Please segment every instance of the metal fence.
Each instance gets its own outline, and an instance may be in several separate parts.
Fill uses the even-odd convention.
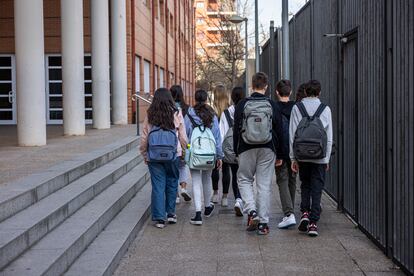
[[[414,273],[414,146],[414,0],[311,0],[290,20],[291,78],[295,87],[310,79],[318,79],[322,84],[322,98],[333,109],[334,139],[337,145],[337,152],[333,157],[326,190],[338,203],[338,207],[348,213],[358,224],[360,228],[390,257],[404,268],[407,273]],[[266,64],[266,49],[263,49],[262,64]],[[338,36],[323,36],[326,34],[338,34]]]

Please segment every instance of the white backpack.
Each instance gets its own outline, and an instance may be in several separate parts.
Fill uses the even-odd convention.
[[[187,160],[190,169],[203,170],[210,170],[215,167],[216,159],[216,142],[213,134],[210,128],[201,125],[197,125],[193,117],[188,114],[187,115],[192,123],[193,127],[190,144],[190,155],[189,160]]]

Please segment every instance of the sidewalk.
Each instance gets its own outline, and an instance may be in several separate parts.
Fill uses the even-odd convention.
[[[337,212],[334,204],[327,196],[323,196],[323,212],[319,227],[320,236],[316,238],[311,238],[306,235],[299,234],[296,228],[289,230],[277,230],[277,224],[282,216],[278,191],[275,184],[273,190],[270,229],[270,234],[266,236],[259,236],[245,231],[245,220],[235,216],[232,207],[232,199],[227,209],[217,205],[212,217],[204,218],[202,227],[190,225],[189,220],[193,213],[194,208],[192,204],[182,203],[178,205],[177,212],[179,221],[177,225],[168,225],[165,229],[161,230],[154,228],[150,220],[133,243],[122,260],[115,275],[119,276],[128,275],[404,275],[394,265],[345,215]],[[298,196],[296,205],[300,204]]]

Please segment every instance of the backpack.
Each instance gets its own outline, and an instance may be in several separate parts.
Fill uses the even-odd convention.
[[[273,108],[271,103],[268,98],[257,98],[249,97],[244,107],[243,116],[241,136],[246,144],[255,145],[266,144],[272,140],[272,126]]]
[[[177,144],[178,140],[177,137],[176,130],[166,130],[159,127],[153,126],[151,130],[148,135],[148,146],[147,157],[150,162],[165,162],[172,161],[176,159],[177,151]]]
[[[216,158],[216,142],[213,134],[210,128],[205,126],[196,124],[195,120],[191,115],[187,114],[193,126],[193,129],[190,142],[190,155],[188,164],[190,169],[203,170],[209,170],[215,168]]]
[[[298,125],[296,130],[294,139],[293,148],[294,154],[296,159],[301,160],[311,160],[322,159],[326,157],[327,147],[327,134],[323,125],[322,121],[320,120],[320,116],[326,107],[326,105],[321,103],[317,110],[313,116],[309,116],[303,103],[301,102],[297,104],[298,108],[301,113],[303,118]]]
[[[227,122],[228,122],[229,128],[223,139],[222,147],[224,155],[223,161],[230,164],[236,164],[238,163],[236,155],[233,148],[233,127],[234,123],[229,112],[227,108],[224,112]]]

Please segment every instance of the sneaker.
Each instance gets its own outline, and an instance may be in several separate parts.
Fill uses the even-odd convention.
[[[228,207],[228,201],[227,197],[223,197],[221,201],[221,206],[224,207]]]
[[[292,226],[296,225],[296,220],[294,214],[290,214],[289,216],[285,216],[282,220],[278,225],[278,228],[281,229],[287,229]]]
[[[237,197],[236,202],[234,206],[234,208],[236,215],[237,216],[242,217],[243,215],[243,206],[242,201],[239,197],[238,199]]]
[[[253,231],[257,230],[257,229],[259,222],[259,218],[256,211],[255,210],[251,210],[248,216],[247,225],[247,231]]]
[[[309,213],[307,212],[303,212],[298,229],[299,231],[303,232],[307,232],[309,223]]]
[[[192,199],[187,190],[188,189],[182,188],[180,191],[181,196],[183,197],[185,202],[188,202],[192,200]]]
[[[219,201],[219,198],[218,193],[214,193],[211,199],[211,202],[216,203],[220,202]]]
[[[181,200],[179,196],[177,197],[176,198],[176,204],[179,204]]]
[[[206,217],[210,217],[211,216],[213,211],[215,207],[213,203],[210,203],[210,206],[206,207],[205,208],[204,214]]]
[[[270,231],[268,226],[267,223],[259,223],[257,229],[257,231],[256,231],[258,235],[265,235],[269,234]]]
[[[316,223],[313,223],[313,222],[309,224],[308,229],[308,235],[311,237],[317,237],[318,235],[318,229]]]
[[[157,228],[161,229],[165,228],[165,221],[161,220],[159,220],[155,222],[154,226]]]
[[[202,222],[201,211],[200,211],[196,212],[196,213],[195,217],[190,219],[190,223],[194,225],[202,225]]]
[[[169,224],[176,224],[177,222],[177,216],[174,214],[171,214],[167,215],[167,220]]]

